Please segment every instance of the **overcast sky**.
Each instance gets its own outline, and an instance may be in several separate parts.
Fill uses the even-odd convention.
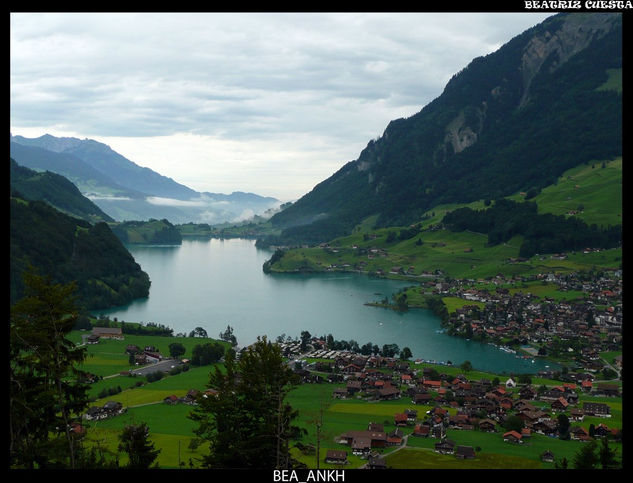
[[[10,133],[34,138],[44,134],[94,139],[104,143],[137,164],[148,167],[198,191],[220,192],[247,191],[288,201],[299,198],[358,155],[371,139],[380,137],[390,120],[413,115],[440,94],[448,80],[477,56],[489,54],[520,33],[553,14],[549,13],[198,13],[10,13]]]

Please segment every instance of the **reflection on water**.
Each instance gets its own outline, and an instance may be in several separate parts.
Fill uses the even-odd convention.
[[[130,322],[154,322],[172,327],[175,333],[188,333],[196,327],[204,327],[210,337],[217,337],[230,324],[241,346],[253,343],[260,334],[274,339],[281,335],[297,337],[305,330],[316,336],[333,335],[336,340],[354,340],[361,346],[369,342],[379,346],[394,343],[400,348],[410,347],[414,358],[439,361],[449,361],[457,365],[469,359],[475,368],[510,373],[535,372],[545,368],[546,361],[521,359],[514,354],[506,353],[491,345],[449,336],[442,329],[439,319],[427,310],[415,309],[402,313],[388,309],[365,306],[369,302],[377,302],[411,283],[373,278],[357,274],[263,274],[262,265],[271,256],[271,252],[255,248],[254,240],[236,239],[185,239],[181,246],[128,246],[129,250],[151,279],[150,297],[119,308],[98,312]]]

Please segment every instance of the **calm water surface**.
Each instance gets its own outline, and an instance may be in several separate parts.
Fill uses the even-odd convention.
[[[317,336],[333,335],[336,340],[356,340],[361,346],[368,342],[381,346],[392,343],[410,348],[414,358],[452,362],[455,366],[469,359],[475,368],[497,372],[516,373],[536,372],[546,368],[547,361],[520,359],[491,345],[449,336],[441,332],[441,321],[428,310],[415,309],[404,313],[363,305],[368,302],[378,301],[412,283],[372,278],[357,274],[263,274],[262,265],[271,255],[271,251],[256,249],[254,240],[236,239],[185,239],[181,246],[128,246],[129,250],[152,281],[149,297],[115,309],[97,312],[129,322],[154,322],[174,328],[174,333],[188,333],[196,327],[203,327],[210,337],[216,337],[230,324],[241,347],[254,342],[259,335],[266,335],[273,340],[280,334],[298,338],[304,329]]]

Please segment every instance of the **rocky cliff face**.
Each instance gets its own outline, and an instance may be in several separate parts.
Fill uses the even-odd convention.
[[[600,38],[613,29],[619,18],[619,14],[607,13],[579,13],[563,17],[561,22],[552,29],[546,29],[542,34],[536,35],[527,43],[521,61],[520,68],[523,80],[523,93],[520,104],[520,108],[528,102],[530,95],[530,86],[533,79],[541,69],[546,60],[552,58],[551,62],[547,68],[550,73],[558,68],[574,55],[585,49],[592,41]]]

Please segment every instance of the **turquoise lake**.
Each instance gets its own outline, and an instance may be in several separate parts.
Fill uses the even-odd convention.
[[[311,274],[263,274],[262,265],[271,255],[271,251],[255,248],[255,240],[237,239],[184,239],[181,246],[128,246],[129,251],[152,281],[149,297],[121,307],[95,312],[129,322],[153,322],[173,328],[174,334],[191,332],[196,327],[203,327],[210,337],[218,337],[230,324],[240,346],[248,345],[264,334],[272,340],[283,334],[297,339],[304,330],[315,336],[333,335],[336,340],[355,340],[361,346],[369,342],[379,346],[394,343],[400,348],[409,347],[415,359],[451,362],[456,366],[467,360],[476,368],[501,373],[533,373],[548,368],[550,363],[544,360],[519,358],[494,346],[443,334],[440,319],[428,310],[414,309],[404,313],[364,305],[382,299],[413,283],[373,278],[353,273]]]

